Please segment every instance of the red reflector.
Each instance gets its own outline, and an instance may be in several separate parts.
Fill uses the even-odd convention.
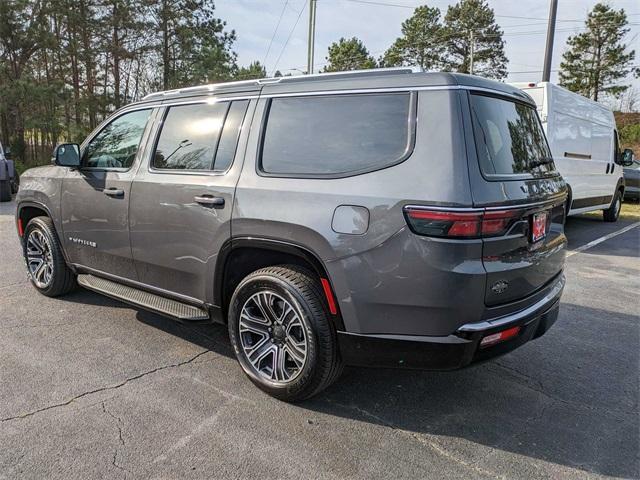
[[[22,237],[24,233],[22,220],[23,219],[19,218],[17,223],[18,233],[20,237]]]
[[[321,278],[321,282],[326,299],[328,304],[329,310],[332,315],[337,315],[337,309],[336,305],[335,300],[332,293],[331,288],[329,281],[325,278]]]
[[[488,335],[483,338],[480,343],[480,348],[490,346],[509,339],[515,337],[519,333],[521,326],[517,326],[502,331],[494,334]]]

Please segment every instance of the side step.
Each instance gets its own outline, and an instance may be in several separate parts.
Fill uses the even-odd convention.
[[[198,307],[122,284],[89,274],[80,274],[77,278],[78,284],[86,288],[115,299],[184,321],[197,321],[208,320],[210,317],[208,312],[203,308]]]

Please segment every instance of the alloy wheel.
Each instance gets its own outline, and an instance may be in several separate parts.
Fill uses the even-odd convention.
[[[31,278],[37,287],[42,289],[46,288],[50,285],[53,275],[53,260],[50,243],[46,236],[38,229],[33,229],[28,236],[26,246],[26,259],[29,272]]]
[[[239,334],[242,350],[254,373],[272,382],[283,384],[293,381],[301,372],[307,360],[308,342],[306,331],[300,315],[290,302],[278,294],[272,291],[262,291],[252,295],[245,303],[241,312],[239,324]]]

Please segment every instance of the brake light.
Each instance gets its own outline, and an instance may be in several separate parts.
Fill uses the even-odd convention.
[[[405,207],[404,211],[407,222],[411,229],[415,234],[437,237],[474,238],[496,236],[505,234],[514,221],[522,214],[521,210],[512,210],[490,211],[480,210],[468,212],[456,211],[431,210],[427,208],[411,207]]]
[[[501,342],[505,341],[514,337],[520,332],[520,326],[516,326],[502,331],[500,332],[485,336],[480,343],[480,347],[482,348],[494,345]]]

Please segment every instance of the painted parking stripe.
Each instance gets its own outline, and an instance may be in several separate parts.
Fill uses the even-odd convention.
[[[640,226],[640,222],[636,222],[619,230],[606,235],[594,240],[571,251],[567,252],[566,257],[569,257],[575,254],[582,252],[591,248],[605,241],[622,234],[636,227]]]

